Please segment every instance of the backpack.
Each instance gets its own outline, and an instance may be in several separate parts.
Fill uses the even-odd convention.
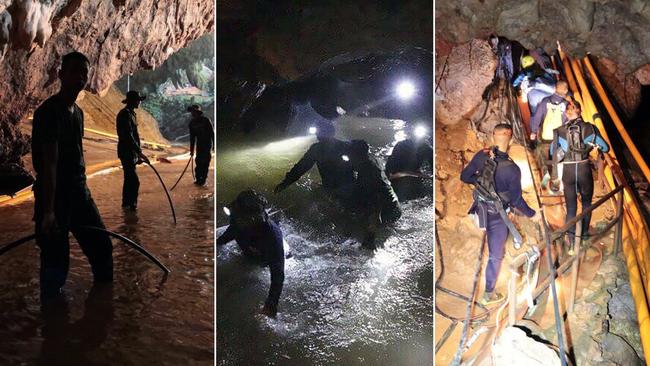
[[[586,159],[591,148],[591,147],[585,145],[583,140],[582,125],[581,123],[574,123],[566,126],[567,131],[566,134],[567,140],[568,150],[565,157],[569,161],[578,161]]]
[[[541,140],[553,140],[553,130],[561,126],[564,114],[566,110],[566,104],[562,101],[557,103],[548,101],[546,105],[547,109],[545,117],[542,123]]]

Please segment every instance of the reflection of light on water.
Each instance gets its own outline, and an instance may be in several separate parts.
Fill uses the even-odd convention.
[[[264,150],[270,152],[276,153],[281,152],[285,152],[290,151],[303,144],[312,138],[308,136],[303,136],[301,137],[297,137],[279,141],[270,143],[264,146]]]
[[[386,269],[394,265],[397,261],[397,257],[395,254],[388,251],[384,249],[381,249],[376,251],[373,258],[373,262],[378,268],[382,269]]]
[[[395,143],[405,140],[407,138],[407,134],[402,130],[400,130],[396,132],[394,136]]]

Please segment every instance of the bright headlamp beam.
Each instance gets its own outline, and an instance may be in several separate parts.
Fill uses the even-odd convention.
[[[343,155],[341,156],[342,160],[347,162],[349,161],[349,157],[347,155]]]
[[[223,209],[224,213],[228,216],[230,216],[231,212],[230,212],[229,208],[224,206]]]
[[[414,130],[414,134],[416,138],[421,138],[425,136],[426,136],[427,131],[426,127],[425,127],[421,125],[417,125]]]
[[[308,129],[309,134],[313,134],[312,135],[316,134],[318,130],[316,129],[318,128],[311,126],[313,127],[309,127],[309,131]]]
[[[412,99],[414,96],[416,91],[415,86],[411,81],[407,80],[402,80],[397,86],[395,92],[396,90],[397,97],[404,101]]]

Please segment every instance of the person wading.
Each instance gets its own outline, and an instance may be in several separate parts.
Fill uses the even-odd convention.
[[[536,221],[540,220],[541,215],[528,206],[522,197],[521,174],[519,167],[514,163],[507,153],[512,136],[512,127],[507,124],[498,124],[493,131],[494,147],[477,152],[461,173],[460,179],[465,183],[475,185],[474,201],[469,211],[470,214],[476,214],[479,222],[479,227],[486,230],[489,256],[486,271],[485,293],[479,301],[485,305],[503,300],[503,296],[495,291],[497,281],[505,251],[505,246],[509,230],[513,232],[513,236],[520,236],[505,214],[509,209],[513,209],[515,213],[529,217]]]
[[[335,132],[334,126],[330,125],[323,125],[316,130],[316,135],[318,142],[312,145],[300,160],[286,175],[283,181],[275,187],[274,192],[279,193],[296,181],[316,164],[321,177],[323,188],[330,194],[344,201],[348,201],[354,196],[355,188],[355,180],[352,168],[349,163],[341,158],[348,153],[349,142],[339,140],[334,138]]]
[[[365,237],[361,245],[373,249],[375,246],[375,238],[378,225],[394,224],[401,216],[402,212],[397,197],[381,165],[374,156],[370,156],[368,144],[363,140],[354,140],[350,142],[349,156],[350,162],[353,168],[357,173],[357,177],[358,191],[356,195],[356,201],[365,211],[367,227]]]
[[[218,247],[235,239],[244,255],[262,265],[269,267],[271,282],[267,298],[263,307],[261,313],[270,317],[276,316],[280,296],[282,292],[284,281],[284,268],[285,262],[284,241],[282,232],[278,225],[270,219],[266,211],[267,201],[262,195],[251,189],[249,189],[240,193],[235,200],[229,205],[230,215],[230,224],[224,233],[216,240]]]
[[[553,142],[550,149],[554,163],[563,162],[562,179],[566,208],[566,223],[577,215],[577,198],[580,193],[582,211],[592,206],[594,183],[589,156],[592,149],[596,148],[604,152],[609,151],[609,145],[603,140],[597,127],[582,120],[581,115],[581,106],[577,101],[573,101],[568,106],[566,113],[569,120],[564,126],[557,128],[554,132]],[[587,237],[591,217],[589,213],[582,219],[582,237]],[[575,224],[568,232],[570,245],[568,254],[573,254],[573,245],[575,237]],[[554,184],[559,186],[559,181]]]
[[[140,183],[136,171],[136,165],[145,162],[149,163],[149,159],[144,155],[141,149],[135,109],[138,108],[141,102],[147,98],[140,96],[137,91],[129,91],[122,103],[127,105],[117,114],[116,121],[116,127],[118,135],[118,145],[117,152],[123,168],[124,176],[124,180],[122,194],[122,207],[136,211],[137,205],[138,192]]]
[[[111,283],[113,278],[112,244],[107,234],[93,231],[86,231],[79,228],[81,226],[105,227],[86,183],[85,166],[82,141],[84,128],[84,119],[83,112],[75,102],[88,81],[89,61],[86,56],[77,51],[64,55],[58,75],[61,84],[59,92],[42,103],[34,112],[32,138],[32,158],[36,176],[34,187],[35,200],[34,217],[36,229],[36,242],[40,249],[40,290],[42,302],[59,296],[66,281],[69,268],[69,232],[72,232],[90,264],[95,283]]]
[[[214,132],[213,127],[209,119],[205,117],[199,105],[191,105],[187,110],[193,116],[189,123],[190,141],[190,155],[194,157],[194,149],[196,145],[195,170],[195,184],[200,185],[204,185],[207,179],[208,172],[211,159],[211,152],[214,141]]]

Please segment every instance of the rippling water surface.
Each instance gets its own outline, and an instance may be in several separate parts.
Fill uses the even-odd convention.
[[[190,171],[172,193],[178,222],[173,224],[169,207],[159,182],[150,168],[142,166],[138,170],[141,183],[138,213],[124,212],[121,208],[122,171],[117,171],[89,179],[90,190],[108,229],[127,236],[140,243],[161,260],[172,271],[167,280],[162,282],[162,272],[135,251],[114,240],[115,283],[112,288],[93,288],[89,265],[76,244],[71,239],[71,268],[66,287],[66,302],[45,313],[41,313],[38,292],[38,250],[33,241],[0,257],[0,365],[36,364],[57,365],[212,365],[214,335],[213,222],[214,207],[211,177],[206,188],[193,186]],[[0,244],[20,238],[33,232],[32,214],[33,200],[16,206],[0,207]],[[157,168],[169,187],[179,175],[184,165],[183,161],[170,164],[156,164]]]
[[[278,318],[274,320],[257,314],[266,296],[270,282],[268,270],[246,262],[234,242],[217,249],[217,357],[219,365],[378,365],[429,365],[432,359],[432,223],[434,212],[431,197],[403,204],[403,216],[395,226],[383,229],[377,237],[385,245],[374,252],[359,248],[363,232],[358,218],[344,212],[318,188],[320,179],[315,168],[299,181],[277,196],[271,191],[315,139],[311,136],[268,143],[244,143],[236,137],[222,138],[218,147],[217,183],[218,201],[217,218],[218,234],[226,228],[227,218],[220,209],[242,190],[250,186],[263,192],[278,212],[271,217],[280,225],[294,256],[286,262],[284,290],[280,301]],[[400,121],[344,118],[339,121],[339,138],[365,138],[378,156],[386,156],[404,126]]]

